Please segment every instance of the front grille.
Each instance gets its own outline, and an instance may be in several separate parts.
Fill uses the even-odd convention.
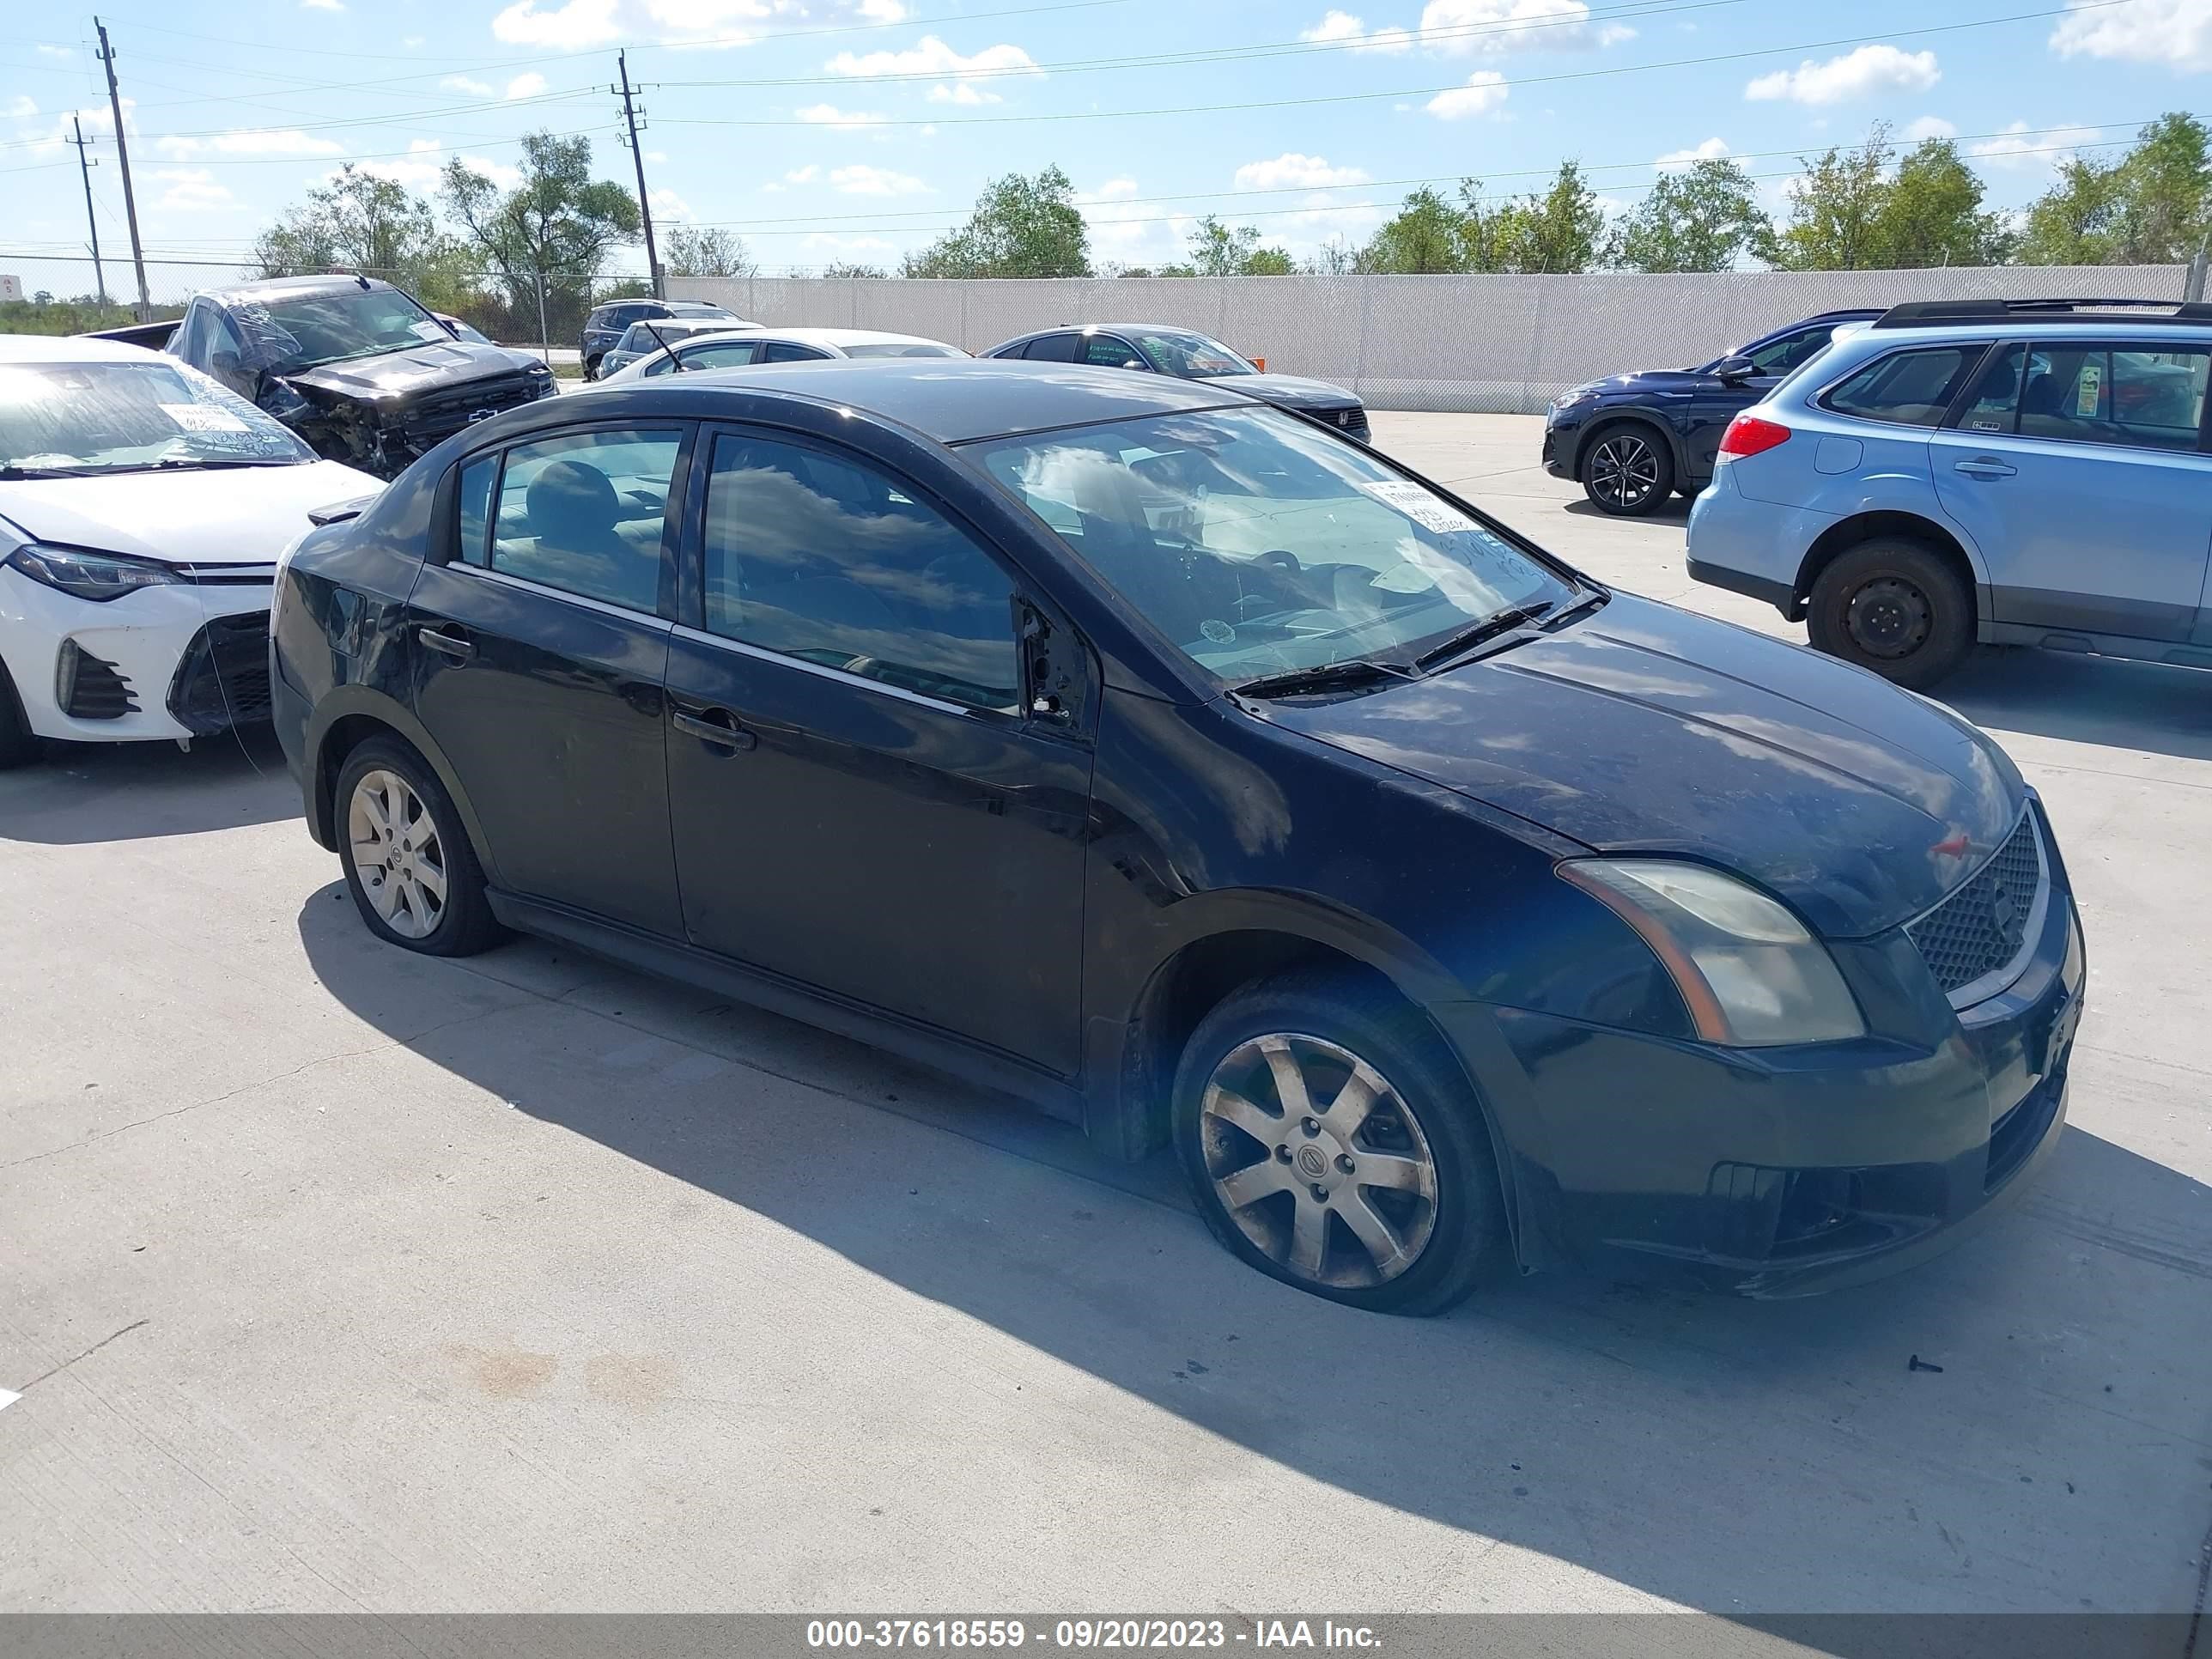
[[[235,726],[267,720],[271,712],[267,612],[261,611],[219,618],[203,627],[184,654],[169,691],[167,705],[172,716],[196,736],[210,736]]]
[[[1327,423],[1364,441],[1369,436],[1370,428],[1366,412],[1363,406],[1355,405],[1348,408],[1320,411],[1319,418]]]
[[[535,401],[540,392],[538,378],[523,373],[497,377],[428,396],[402,410],[401,422],[406,442],[419,451],[425,451],[481,416]]]
[[[112,664],[86,651],[76,640],[64,641],[58,657],[56,687],[58,706],[69,717],[82,720],[115,720],[140,710],[131,683]]]
[[[2021,953],[2028,922],[2045,878],[2033,811],[2024,814],[2018,827],[1978,872],[1934,908],[1908,926],[1907,932],[1947,997],[2007,967]]]

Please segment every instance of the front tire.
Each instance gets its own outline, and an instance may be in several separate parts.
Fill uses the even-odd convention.
[[[1465,1298],[1503,1255],[1503,1205],[1486,1119],[1457,1066],[1419,1013],[1392,997],[1325,974],[1252,982],[1230,996],[1201,1022],[1186,1046],[1173,1090],[1174,1135],[1199,1210],[1218,1239],[1252,1267],[1296,1287],[1359,1309],[1408,1315],[1439,1314]]]
[[[1674,486],[1674,465],[1666,440],[1649,427],[1632,422],[1600,429],[1581,459],[1581,479],[1589,499],[1607,514],[1616,516],[1646,516],[1666,502]]]
[[[338,777],[334,805],[340,856],[349,889],[369,930],[386,941],[422,954],[456,957],[475,954],[498,942],[501,931],[489,908],[483,876],[454,804],[433,770],[413,749],[394,739],[373,738],[349,753]]]
[[[1923,544],[1899,538],[1880,537],[1858,544],[1832,562],[1814,583],[1808,610],[1808,638],[1815,648],[1878,673],[1896,684],[1922,690],[1938,683],[1962,664],[1975,642],[1975,615],[1971,592],[1948,563]]]

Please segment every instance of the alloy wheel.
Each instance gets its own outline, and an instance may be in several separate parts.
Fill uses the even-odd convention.
[[[1429,1141],[1403,1097],[1373,1066],[1347,1048],[1322,1038],[1295,1033],[1273,1033],[1241,1042],[1215,1066],[1200,1097],[1200,1136],[1206,1171],[1223,1210],[1251,1244],[1293,1278],[1338,1290],[1373,1287],[1396,1278],[1413,1266],[1428,1245],[1437,1219],[1437,1173]]]
[[[1926,643],[1933,625],[1933,610],[1927,595],[1915,583],[1897,576],[1881,576],[1867,581],[1850,595],[1846,605],[1845,624],[1853,643],[1869,656],[1894,661],[1910,655]]]
[[[1647,501],[1658,485],[1659,459],[1650,443],[1641,437],[1622,432],[1605,439],[1590,456],[1589,486],[1605,505],[1631,510]]]
[[[349,848],[354,872],[378,917],[394,933],[406,939],[422,939],[434,932],[445,915],[448,888],[447,860],[437,826],[417,793],[396,772],[380,769],[365,772],[355,787],[348,808]]]

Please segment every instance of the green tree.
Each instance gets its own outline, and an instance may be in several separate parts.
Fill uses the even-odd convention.
[[[1466,210],[1468,240],[1476,255],[1472,269],[1518,273],[1571,274],[1588,270],[1596,260],[1604,229],[1604,216],[1577,161],[1563,161],[1551,185],[1540,194],[1531,194],[1486,212],[1477,181],[1463,181],[1461,192]]]
[[[743,277],[754,276],[758,270],[743,240],[721,228],[678,223],[669,228],[659,239],[663,264],[669,276]]]
[[[448,164],[441,179],[441,195],[470,248],[499,279],[518,313],[532,313],[542,276],[550,307],[567,313],[588,298],[590,280],[611,249],[635,241],[641,224],[637,204],[625,185],[591,177],[591,144],[586,137],[566,139],[542,131],[525,136],[520,182],[507,192],[459,159]]]
[[[2141,130],[2136,145],[2120,165],[2117,258],[2125,264],[2166,264],[2187,262],[2204,242],[2212,202],[2212,159],[2208,159],[2208,129],[2193,115],[2170,112]]]
[[[1091,272],[1086,222],[1075,201],[1073,183],[1060,168],[1052,165],[1030,178],[1015,172],[992,180],[982,191],[967,224],[902,261],[902,274],[910,277],[1030,277],[1090,276]]]
[[[313,273],[337,267],[374,273],[411,290],[421,289],[424,274],[447,250],[447,239],[440,233],[428,203],[398,183],[364,172],[349,162],[324,185],[309,190],[305,204],[293,208],[255,238],[254,260],[266,276]]]
[[[2120,165],[2078,156],[2061,163],[2055,183],[2030,207],[2017,252],[2024,263],[2040,265],[2096,264],[2112,261],[2117,244],[2116,227],[2122,190]]]
[[[1873,230],[1877,258],[1885,269],[1909,269],[1950,265],[1988,265],[2006,263],[2016,241],[2003,215],[1980,210],[1985,188],[1978,176],[1964,164],[1953,141],[1929,137],[1906,155],[1886,185]]]
[[[1881,251],[1880,221],[1888,192],[1887,173],[1895,155],[1886,124],[1876,124],[1866,142],[1853,150],[1832,147],[1817,160],[1804,162],[1806,171],[1789,186],[1790,208],[1785,224],[1762,235],[1755,252],[1768,263],[1782,270],[1822,270],[1880,268]]]
[[[1769,221],[1758,204],[1753,182],[1741,164],[1727,158],[1704,158],[1681,171],[1664,173],[1642,203],[1615,224],[1606,247],[1607,263],[1629,270],[1649,272],[1720,272],[1730,270],[1771,230]]]
[[[1354,269],[1364,274],[1430,274],[1459,272],[1468,269],[1462,214],[1435,188],[1424,186],[1406,196],[1397,214],[1381,226],[1354,258]]]
[[[824,278],[863,279],[884,279],[889,275],[885,268],[864,263],[836,261],[824,266],[822,274]]]
[[[1199,219],[1187,238],[1190,265],[1196,274],[1206,276],[1260,275],[1288,275],[1293,270],[1289,255],[1282,248],[1260,246],[1260,231],[1249,226],[1230,228],[1216,216],[1207,215]]]

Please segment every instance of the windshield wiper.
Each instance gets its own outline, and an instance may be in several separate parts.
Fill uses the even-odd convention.
[[[141,472],[149,471],[201,470],[221,470],[296,465],[295,461],[279,459],[190,458],[170,457],[148,462],[122,465],[98,469],[104,473]]]
[[[94,466],[24,466],[12,463],[0,465],[0,483],[95,476],[110,469]]]
[[[1261,677],[1231,686],[1231,691],[1244,696],[1263,699],[1349,688],[1383,679],[1410,681],[1420,678],[1406,666],[1389,660],[1370,658],[1351,658]]]
[[[1553,601],[1507,607],[1454,635],[1414,659],[1416,666],[1425,670],[1443,663],[1487,641],[1526,624],[1543,619],[1556,608]]]

